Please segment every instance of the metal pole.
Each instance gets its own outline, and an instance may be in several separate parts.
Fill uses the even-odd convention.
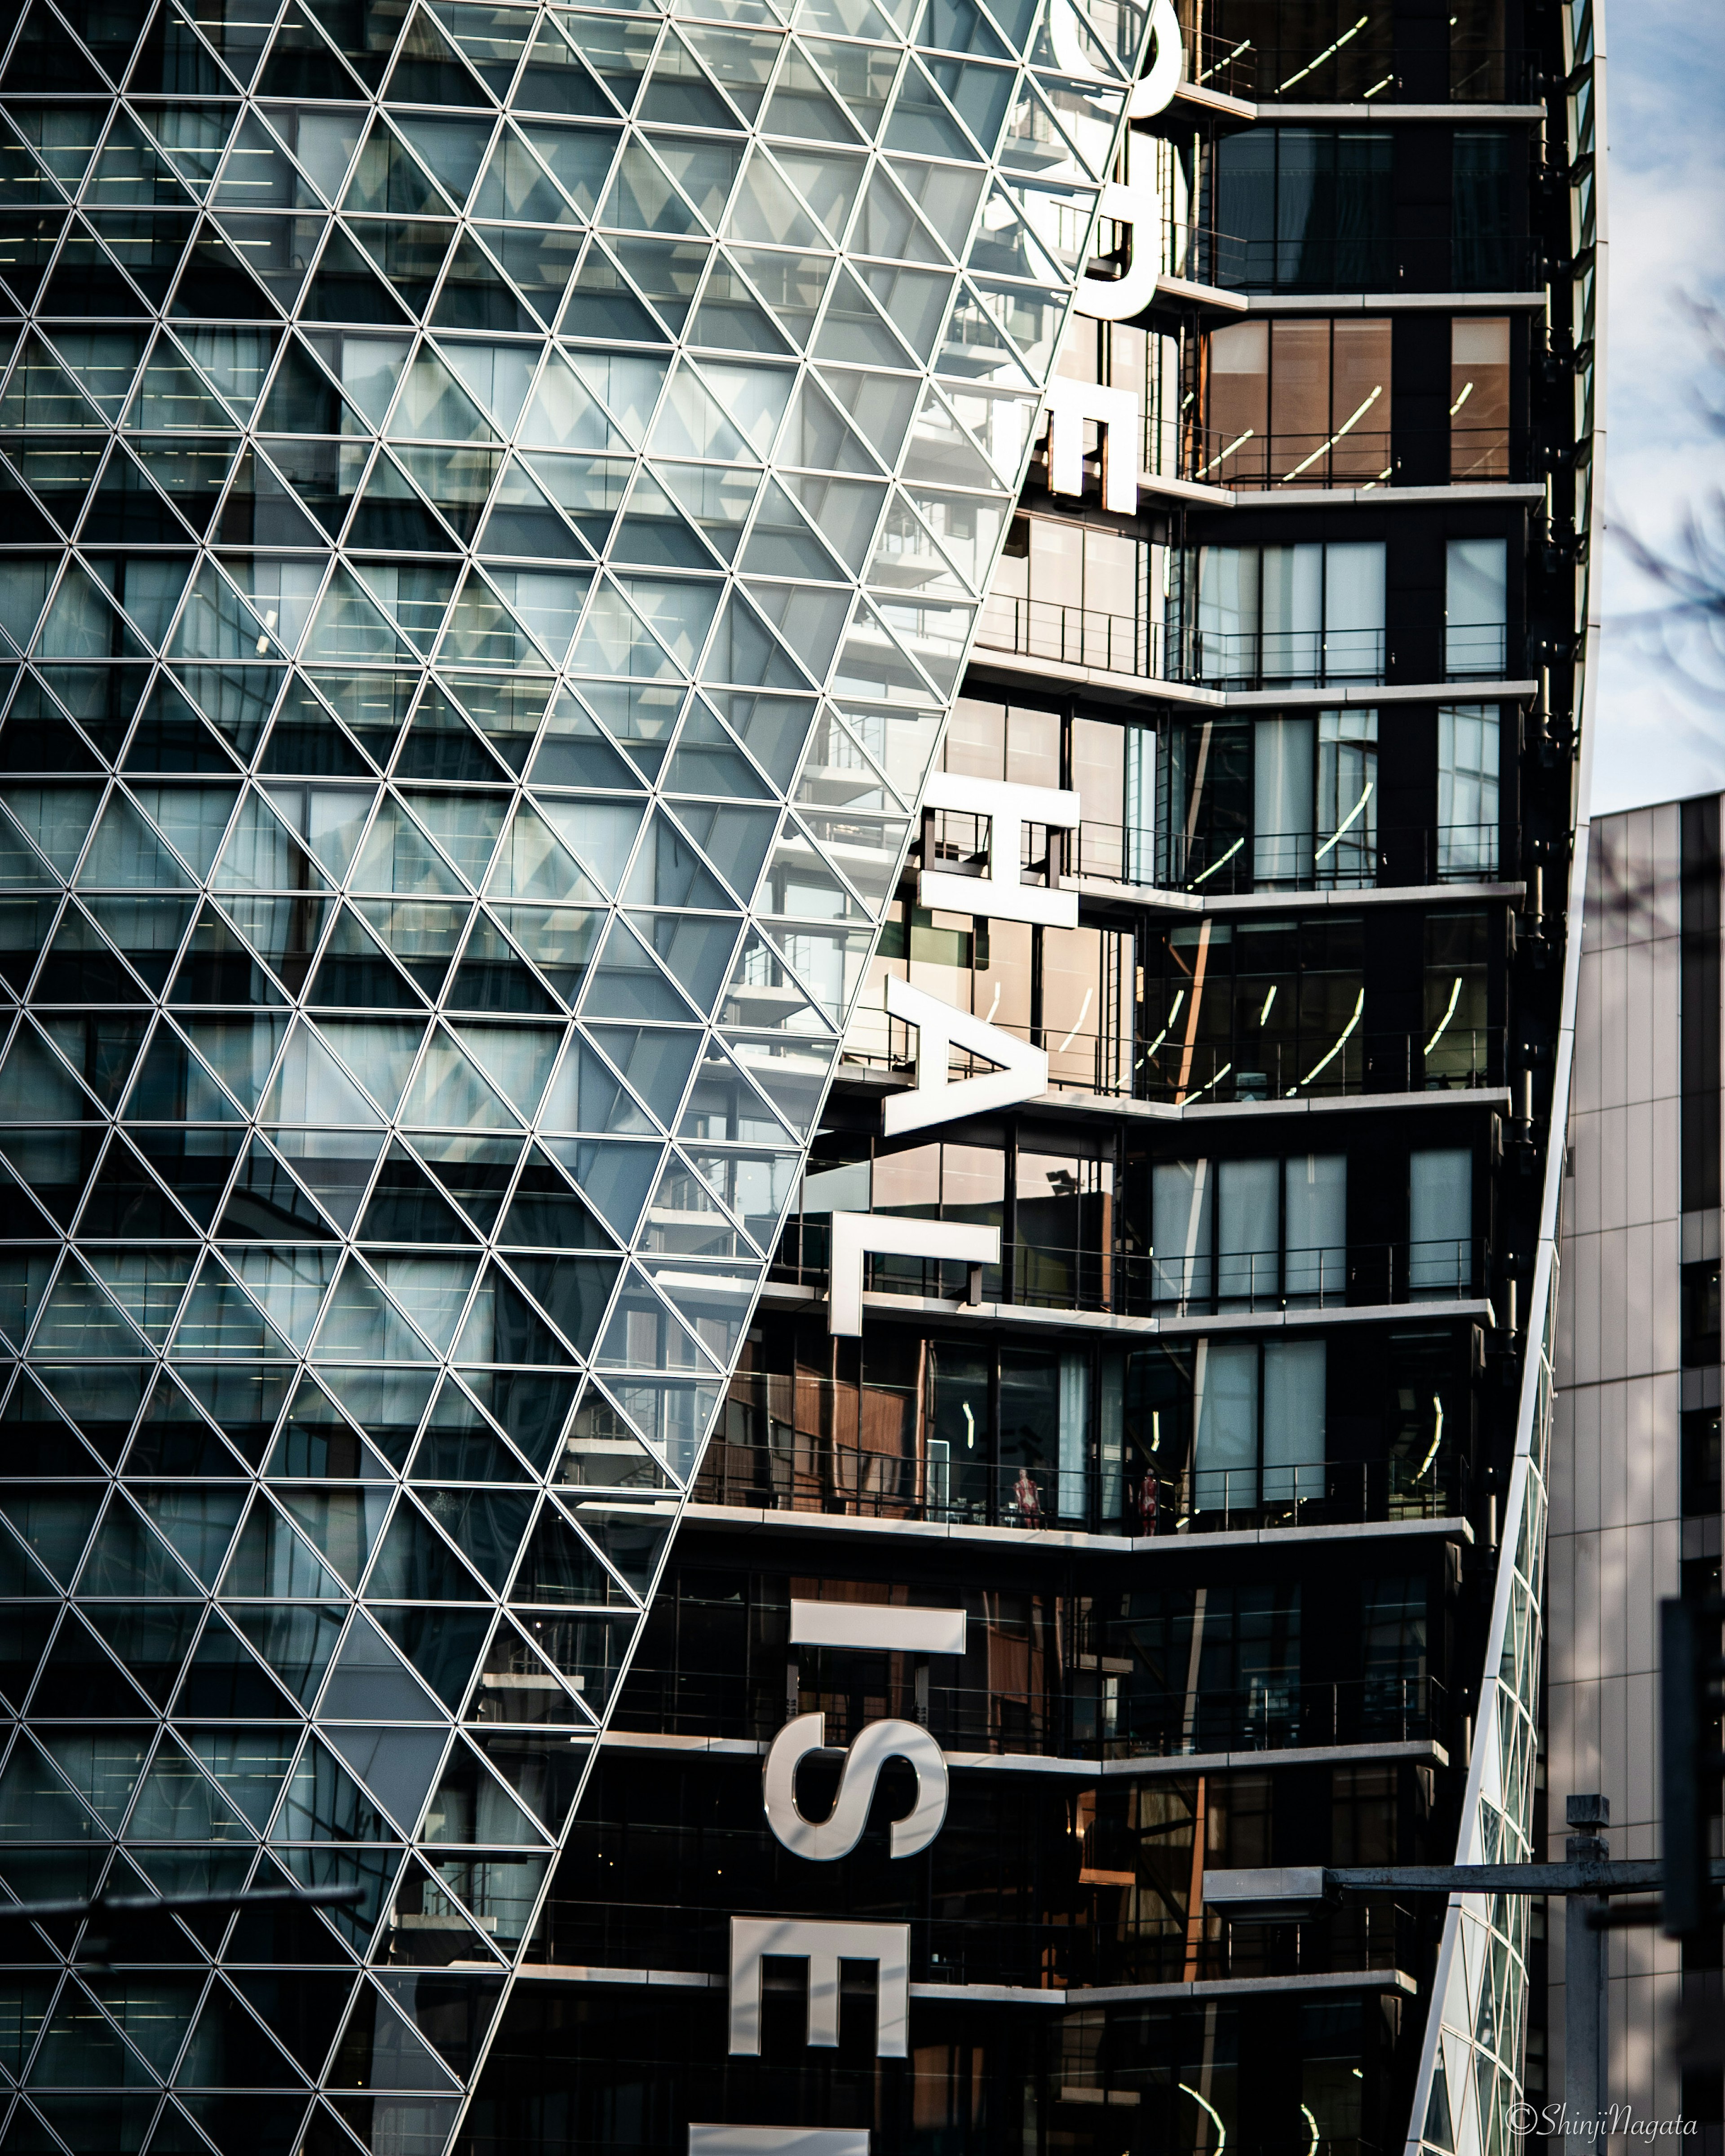
[[[1565,2048],[1564,2099],[1568,2133],[1583,2132],[1582,2121],[1596,2123],[1606,2109],[1608,2099],[1607,2047],[1608,2032],[1606,1933],[1589,1922],[1590,1912],[1607,1907],[1605,1898],[1575,1892],[1565,1897]],[[1609,1800],[1600,1794],[1568,1796],[1566,1804],[1566,1823],[1571,1829],[1599,1830],[1609,1825]],[[1602,1832],[1572,1833],[1566,1840],[1566,1859],[1572,1863],[1605,1861],[1609,1851]]]

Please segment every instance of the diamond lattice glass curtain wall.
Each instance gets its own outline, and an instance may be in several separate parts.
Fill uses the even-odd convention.
[[[17,2088],[3,2148],[438,2153],[453,2129],[723,1388],[865,968],[1019,480],[1143,33],[1131,7],[1048,21],[1060,0],[753,0],[595,11],[430,0],[28,0],[0,60],[0,982],[3,982],[0,1660],[0,1882],[15,1897],[345,1885],[352,1905],[0,1928],[0,2063]]]

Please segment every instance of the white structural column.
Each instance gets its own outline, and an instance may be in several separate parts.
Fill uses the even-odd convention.
[[[882,1129],[887,1137],[978,1113],[993,1112],[1037,1098],[1048,1090],[1048,1053],[891,975],[887,978],[886,1001],[888,1014],[917,1028],[914,1088],[887,1097],[882,1106]],[[993,1071],[954,1081],[950,1075],[951,1050],[955,1045],[998,1066]]]
[[[908,1925],[788,1918],[750,1919],[733,1917],[731,1924],[729,2051],[732,2056],[760,2056],[763,1959],[768,1955],[803,1959],[809,1965],[807,2041],[811,2047],[835,2047],[839,2042],[839,1960],[872,1962],[877,1969],[876,2056],[897,2059],[907,2056],[910,1928]]]
[[[870,1253],[964,1263],[971,1266],[997,1264],[1000,1256],[1000,1230],[991,1227],[891,1216],[835,1212],[831,1217],[829,1310],[829,1329],[831,1335],[860,1336],[863,1328],[864,1259]]]
[[[1081,813],[1079,795],[1069,790],[1038,788],[942,772],[931,775],[923,794],[924,809],[968,814],[989,819],[991,829],[986,870],[978,876],[924,867],[918,876],[917,904],[931,908],[1056,927],[1076,928],[1078,921],[1078,894],[1054,886],[1027,886],[1020,881],[1021,831],[1025,824],[1070,830],[1080,824]]]

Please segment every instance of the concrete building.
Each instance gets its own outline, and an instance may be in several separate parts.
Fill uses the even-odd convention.
[[[1658,1602],[1718,1593],[1720,1573],[1720,798],[1711,795],[1595,819],[1591,828],[1564,1212],[1550,1530],[1546,1782],[1551,1793],[1599,1789],[1609,1799],[1613,1855],[1650,1858],[1659,1855]],[[1721,2020],[1720,1941],[1674,1943],[1654,1931],[1628,1930],[1611,1941],[1611,2097],[1645,2118],[1701,2122],[1700,2148],[1721,2148],[1719,2076],[1681,2073],[1672,2052],[1681,2024]],[[1562,1911],[1553,1911],[1551,1989],[1554,2089],[1562,2045]],[[1561,1856],[1562,1812],[1554,1803],[1548,1854]]]

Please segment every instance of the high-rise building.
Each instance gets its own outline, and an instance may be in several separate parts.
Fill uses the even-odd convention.
[[[1591,829],[1563,1219],[1548,1670],[1551,1789],[1598,1791],[1609,1800],[1614,1856],[1661,1856],[1660,1601],[1718,1595],[1721,1568],[1720,1428],[1721,971],[1720,796],[1709,795],[1595,819]],[[1703,2156],[1725,2149],[1719,2075],[1702,2063],[1704,2035],[1725,2023],[1720,1974],[1725,1945],[1717,1925],[1708,1936],[1671,1942],[1652,1929],[1626,1931],[1611,1942],[1609,2097],[1640,2119],[1686,2123]],[[1563,1967],[1552,1964],[1553,2051],[1562,2043]],[[1553,1813],[1551,1856],[1561,1856],[1562,1818]],[[1719,1855],[1717,1780],[1712,1792],[1713,1851]]]
[[[1524,2064],[1529,1917],[1518,1902],[1224,1910],[1228,1871],[1531,1847],[1556,1209],[1575,954],[1567,911],[1589,660],[1586,560],[1598,506],[1599,52],[1590,0],[1299,8],[1260,0],[689,0],[670,11],[415,0],[27,0],[0,63],[6,212],[0,234],[2,1224],[1,1888],[21,1902],[202,1893],[202,1908],[5,1920],[0,2156],[430,2156],[480,2151],[1180,2153],[1497,2148]],[[347,1901],[246,1903],[299,1882]]]
[[[721,2149],[1196,2151],[1499,2148],[1515,2097],[1545,2093],[1543,1912],[1510,1899],[1224,1912],[1229,1871],[1531,1853],[1543,1839],[1536,1721],[1560,1155],[1546,1140],[1568,1083],[1588,637],[1587,552],[1597,511],[1598,52],[1589,12],[1423,15],[1219,8],[1183,18],[1183,79],[1134,126],[1113,207],[1120,290],[1087,282],[919,829],[790,1222],[597,1768],[470,2116],[470,2146]]]

